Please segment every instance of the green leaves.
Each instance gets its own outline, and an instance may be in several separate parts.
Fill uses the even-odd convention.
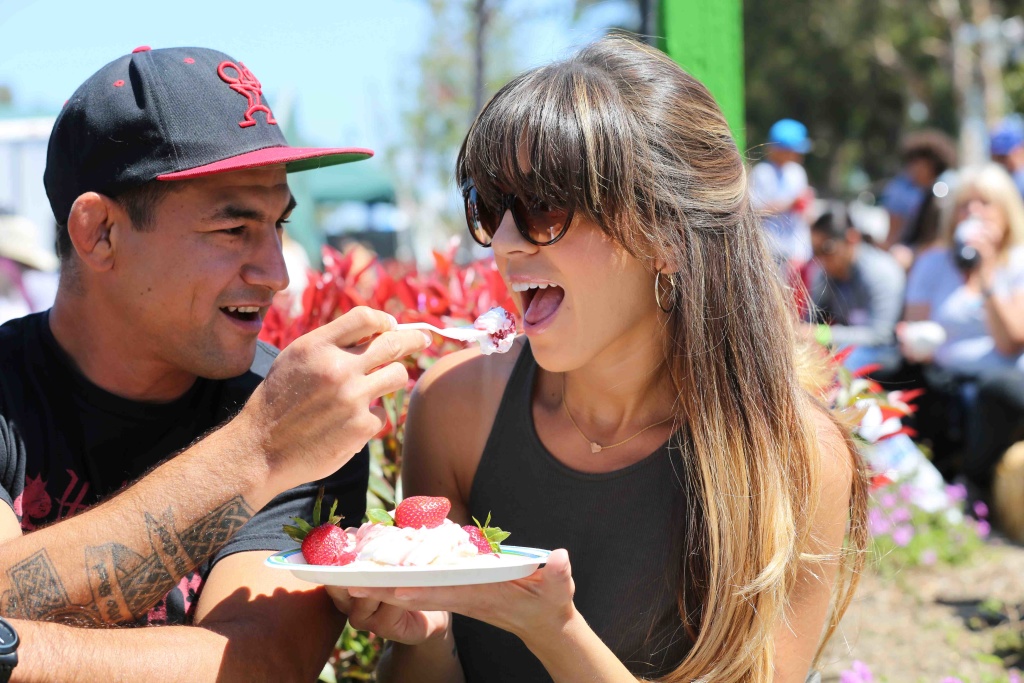
[[[500,553],[500,543],[507,539],[512,533],[505,531],[498,527],[492,527],[488,526],[491,520],[490,512],[482,525],[477,518],[472,517],[473,521],[481,531],[486,539],[489,543],[493,552]]]
[[[315,528],[321,526],[322,502],[325,490],[322,485],[319,490],[317,498],[314,504],[312,518],[312,524],[298,517],[293,517],[294,525],[283,525],[282,529],[292,539],[301,544],[307,535]],[[336,499],[331,507],[328,518],[325,522],[337,526],[344,517],[336,514],[338,502]]]
[[[367,512],[367,518],[374,523],[390,526],[394,526],[394,520],[388,512],[382,509],[369,509]]]

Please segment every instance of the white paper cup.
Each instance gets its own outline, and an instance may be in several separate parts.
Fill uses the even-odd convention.
[[[902,327],[899,336],[902,348],[911,360],[930,358],[935,352],[946,340],[946,332],[940,324],[932,321],[917,321],[905,323]]]

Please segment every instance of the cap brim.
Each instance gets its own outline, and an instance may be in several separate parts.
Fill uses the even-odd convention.
[[[270,147],[246,153],[209,164],[157,176],[157,180],[181,180],[222,173],[285,164],[287,172],[295,172],[363,160],[373,156],[372,150],[361,148],[318,148]]]

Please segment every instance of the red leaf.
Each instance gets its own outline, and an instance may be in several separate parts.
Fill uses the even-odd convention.
[[[882,368],[884,366],[879,363],[871,363],[856,369],[851,372],[851,377],[865,377]]]

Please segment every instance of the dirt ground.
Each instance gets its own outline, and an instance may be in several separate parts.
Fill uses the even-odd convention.
[[[994,537],[969,565],[907,569],[890,579],[866,570],[850,609],[829,645],[821,664],[824,683],[839,681],[840,672],[850,668],[853,660],[861,660],[871,668],[876,682],[901,683],[940,683],[945,676],[957,676],[967,683],[985,683],[1006,672],[1005,661],[992,656],[996,643],[1024,627],[1021,613],[1024,609],[1024,547]],[[1005,617],[1002,623],[991,624],[999,619],[982,620],[985,610],[979,610],[980,603],[987,600],[1001,601]],[[1015,661],[1015,666],[1024,671],[1024,661]]]

